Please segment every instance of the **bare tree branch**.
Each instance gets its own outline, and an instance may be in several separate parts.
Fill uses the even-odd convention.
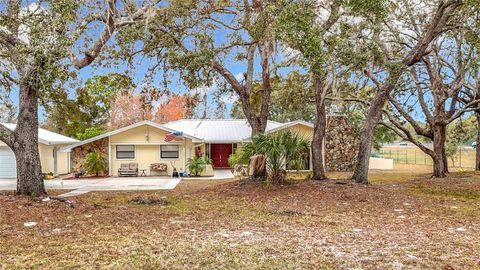
[[[246,81],[245,85],[246,87],[246,94],[249,95],[252,91],[253,87],[253,83],[254,63],[254,55],[256,47],[256,44],[253,44],[248,47],[247,52],[246,59],[247,57],[247,62]]]
[[[372,74],[370,70],[365,69],[364,72],[364,73],[376,86],[376,87],[380,89],[382,85]]]
[[[328,32],[333,25],[337,22],[340,17],[340,13],[339,13],[341,2],[339,1],[333,1],[330,7],[330,14],[328,18],[324,23],[322,27],[325,32]]]
[[[421,149],[422,151],[426,153],[432,157],[436,154],[431,150],[414,138],[410,131],[403,125],[397,121],[395,119],[388,110],[383,110],[384,114],[386,115],[389,120],[389,122],[393,124],[395,128],[391,127],[391,126],[384,122],[382,123],[385,127],[389,128],[404,139],[411,142]]]
[[[461,116],[465,113],[471,111],[477,110],[478,109],[475,105],[479,104],[480,103],[480,99],[476,99],[464,105],[464,107],[460,110],[459,110],[450,117],[446,122],[449,123],[453,122],[453,121]]]
[[[11,148],[13,148],[13,141],[12,136],[13,132],[9,129],[5,127],[1,122],[0,124],[0,140],[4,142],[8,146]]]
[[[105,15],[93,15],[87,18],[81,25],[82,28],[79,28],[79,33],[74,33],[77,35],[84,31],[84,29],[91,21],[98,20],[105,22],[105,28],[100,34],[97,40],[83,54],[83,58],[77,58],[72,51],[68,54],[73,64],[77,69],[81,69],[91,64],[98,56],[108,41],[117,29],[123,26],[132,24],[139,20],[143,19],[144,14],[152,7],[150,6],[145,6],[129,16],[118,16],[116,5],[117,0],[108,0],[108,9]]]
[[[445,31],[444,27],[449,19],[453,14],[457,7],[463,4],[463,1],[459,0],[450,0],[445,2],[443,1],[440,2],[435,14],[425,35],[421,39],[402,61],[403,64],[407,66],[411,66],[416,63],[424,56],[426,51],[432,40],[436,38],[439,34]]]
[[[245,90],[244,87],[229,70],[225,67],[219,62],[215,60],[213,60],[211,64],[212,68],[216,71],[231,85],[233,89],[239,96],[243,96],[245,94]]]
[[[417,134],[422,135],[426,137],[432,138],[433,134],[424,128],[419,125],[416,120],[407,113],[398,102],[396,99],[391,96],[389,96],[389,101],[406,121],[411,124]]]
[[[426,103],[424,95],[423,89],[418,78],[418,75],[414,67],[410,71],[411,77],[416,87],[417,92],[420,106],[422,110],[426,117],[427,122],[432,126],[433,126],[433,120],[432,115]]]

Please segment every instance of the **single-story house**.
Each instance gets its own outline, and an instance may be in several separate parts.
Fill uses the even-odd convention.
[[[115,130],[106,133],[62,148],[62,152],[70,152],[72,168],[75,172],[80,169],[87,153],[94,151],[99,152],[108,162],[108,175],[117,176],[122,163],[137,163],[139,171],[144,170],[147,175],[157,172],[150,172],[150,165],[154,163],[163,163],[167,165],[167,174],[171,175],[174,168],[181,172],[186,169],[187,160],[196,155],[206,155],[211,159],[214,168],[228,168],[228,157],[244,143],[250,141],[251,133],[251,128],[247,120],[229,119],[214,120],[210,119],[185,119],[161,125],[150,121],[142,121],[132,125]],[[313,137],[313,124],[303,121],[296,121],[283,123],[268,121],[266,132],[275,132],[286,129],[298,132],[308,138]],[[311,157],[305,164],[305,169],[311,169]]]
[[[38,133],[39,141],[38,145],[41,163],[43,173],[51,173],[54,175],[65,174],[70,171],[70,159],[69,152],[59,151],[59,149],[73,143],[77,143],[79,141],[41,128],[40,127]],[[0,178],[15,178],[17,174],[16,169],[16,160],[13,152],[4,142],[0,141]],[[17,125],[14,124],[1,124],[13,131]]]
[[[146,175],[155,175],[158,171],[150,172],[150,165],[157,163],[165,164],[167,168],[166,174],[171,175],[175,167],[179,171],[186,170],[187,160],[197,155],[207,155],[211,160],[215,169],[229,167],[228,157],[245,143],[251,141],[251,128],[247,120],[241,119],[183,119],[161,125],[150,121],[142,121],[80,142],[71,138],[39,128],[39,148],[43,173],[51,173],[58,175],[82,170],[86,155],[90,152],[99,152],[108,163],[108,175],[117,176],[119,168],[127,163],[137,163],[140,175],[143,169]],[[326,169],[330,171],[351,171],[355,166],[359,140],[346,116],[336,115],[327,117],[327,127],[324,145],[324,158]],[[313,137],[313,124],[300,120],[284,123],[268,121],[265,133],[272,133],[288,129],[310,139]],[[16,178],[16,167],[14,153],[0,140],[0,178]],[[372,160],[370,169],[393,169],[392,160]],[[304,162],[304,170],[312,170],[311,150]],[[15,130],[15,124],[4,124],[8,129]]]

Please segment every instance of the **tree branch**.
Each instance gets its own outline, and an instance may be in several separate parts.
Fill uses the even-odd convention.
[[[433,126],[433,119],[432,115],[429,110],[425,100],[424,95],[423,89],[418,78],[417,72],[413,67],[410,71],[412,79],[414,82],[417,90],[419,103],[420,103],[420,106],[426,117],[427,122],[432,126]]]
[[[243,96],[245,93],[245,89],[243,85],[239,82],[231,72],[220,63],[216,60],[212,60],[211,64],[212,68],[216,71],[231,85],[233,89],[239,96]]]
[[[452,15],[456,8],[463,4],[463,0],[450,0],[446,2],[440,1],[439,5],[431,22],[430,23],[426,33],[415,46],[407,55],[402,61],[403,64],[407,66],[411,66],[419,61],[425,54],[432,40],[434,39],[445,30],[445,26],[449,19]]]
[[[462,109],[458,111],[454,114],[447,120],[447,124],[451,123],[452,122],[463,114],[469,111],[472,111],[478,109],[478,108],[472,106],[479,104],[480,103],[480,99],[476,99],[466,104],[465,105]]]
[[[326,96],[325,98],[326,100],[339,101],[356,102],[360,103],[365,106],[369,106],[370,104],[370,103],[363,99],[359,98],[352,98],[354,97],[348,98],[344,98],[330,97]]]
[[[0,27],[0,42],[10,49],[20,45],[25,45],[25,43],[12,34],[6,31],[9,31],[7,30],[2,30]]]
[[[8,146],[13,149],[13,140],[12,136],[13,132],[2,124],[1,122],[0,124],[0,140],[2,141]]]
[[[371,74],[370,70],[365,69],[364,71],[363,71],[366,76],[376,85],[376,87],[380,89],[382,86],[382,84]]]
[[[433,134],[422,127],[405,111],[395,98],[389,95],[388,98],[391,104],[393,104],[396,109],[400,114],[407,122],[411,124],[417,134],[430,138],[432,138]]]
[[[76,57],[73,52],[69,52],[69,56],[73,64],[77,69],[81,69],[91,64],[98,56],[103,48],[114,33],[120,27],[132,24],[141,19],[151,6],[145,6],[129,16],[119,17],[116,5],[117,0],[108,0],[108,9],[105,15],[93,15],[82,22],[81,27],[86,27],[92,20],[99,20],[105,22],[105,28],[100,34],[98,38],[91,47],[84,52],[83,58],[80,59]],[[78,34],[84,31],[81,28]]]
[[[410,131],[403,125],[394,119],[394,118],[389,111],[385,110],[383,110],[384,114],[386,115],[389,120],[389,122],[393,124],[396,127],[394,128],[387,124],[383,122],[382,123],[385,127],[389,128],[405,140],[409,141],[414,144],[418,147],[425,153],[433,157],[435,155],[434,151],[431,150],[414,138]]]
[[[340,7],[341,3],[340,1],[333,1],[333,2],[330,7],[330,14],[328,18],[324,23],[322,27],[325,32],[328,32],[333,25],[337,22],[340,17],[339,12]]]
[[[254,63],[254,53],[256,48],[256,44],[252,44],[248,47],[246,56],[247,60],[247,67],[246,76],[245,89],[247,96],[248,94],[249,96],[252,91],[253,87],[253,83]]]

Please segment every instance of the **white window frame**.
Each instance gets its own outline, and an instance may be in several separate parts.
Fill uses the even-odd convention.
[[[125,161],[132,160],[136,160],[136,145],[132,144],[124,144],[120,145],[115,145],[115,160]],[[134,151],[134,157],[132,158],[118,158],[117,156],[118,152],[117,147],[120,146],[133,146],[134,148],[133,153]]]
[[[159,147],[159,156],[160,160],[180,160],[181,145],[179,144],[160,144]],[[178,148],[178,157],[174,158],[162,158],[162,146],[177,146]]]

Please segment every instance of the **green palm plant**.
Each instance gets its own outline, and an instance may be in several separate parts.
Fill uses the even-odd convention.
[[[212,160],[207,156],[205,155],[200,158],[203,160],[203,161],[205,165],[210,165],[212,164]]]
[[[210,160],[207,158],[200,157],[194,156],[196,157],[190,158],[187,161],[187,166],[190,174],[194,176],[199,176],[201,172],[205,169],[205,165],[209,164]]]
[[[283,141],[281,142],[284,147],[285,154],[285,167],[288,169],[293,169],[298,170],[303,168],[304,164],[305,158],[309,153],[310,141],[297,133],[289,132],[284,133],[281,137]]]
[[[273,183],[283,183],[286,179],[286,169],[301,169],[303,165],[305,155],[308,153],[309,147],[309,140],[298,134],[288,130],[271,134],[260,134],[253,137],[252,142],[248,143],[244,146],[242,159],[247,159],[255,155],[265,155],[268,180]]]
[[[244,158],[244,154],[242,149],[236,149],[234,153],[231,154],[228,158],[228,163],[230,167],[233,167],[238,164],[248,164],[249,160]]]
[[[94,174],[99,177],[100,172],[105,172],[107,169],[107,161],[102,157],[100,153],[96,152],[92,152],[87,154],[84,166],[89,174]]]

